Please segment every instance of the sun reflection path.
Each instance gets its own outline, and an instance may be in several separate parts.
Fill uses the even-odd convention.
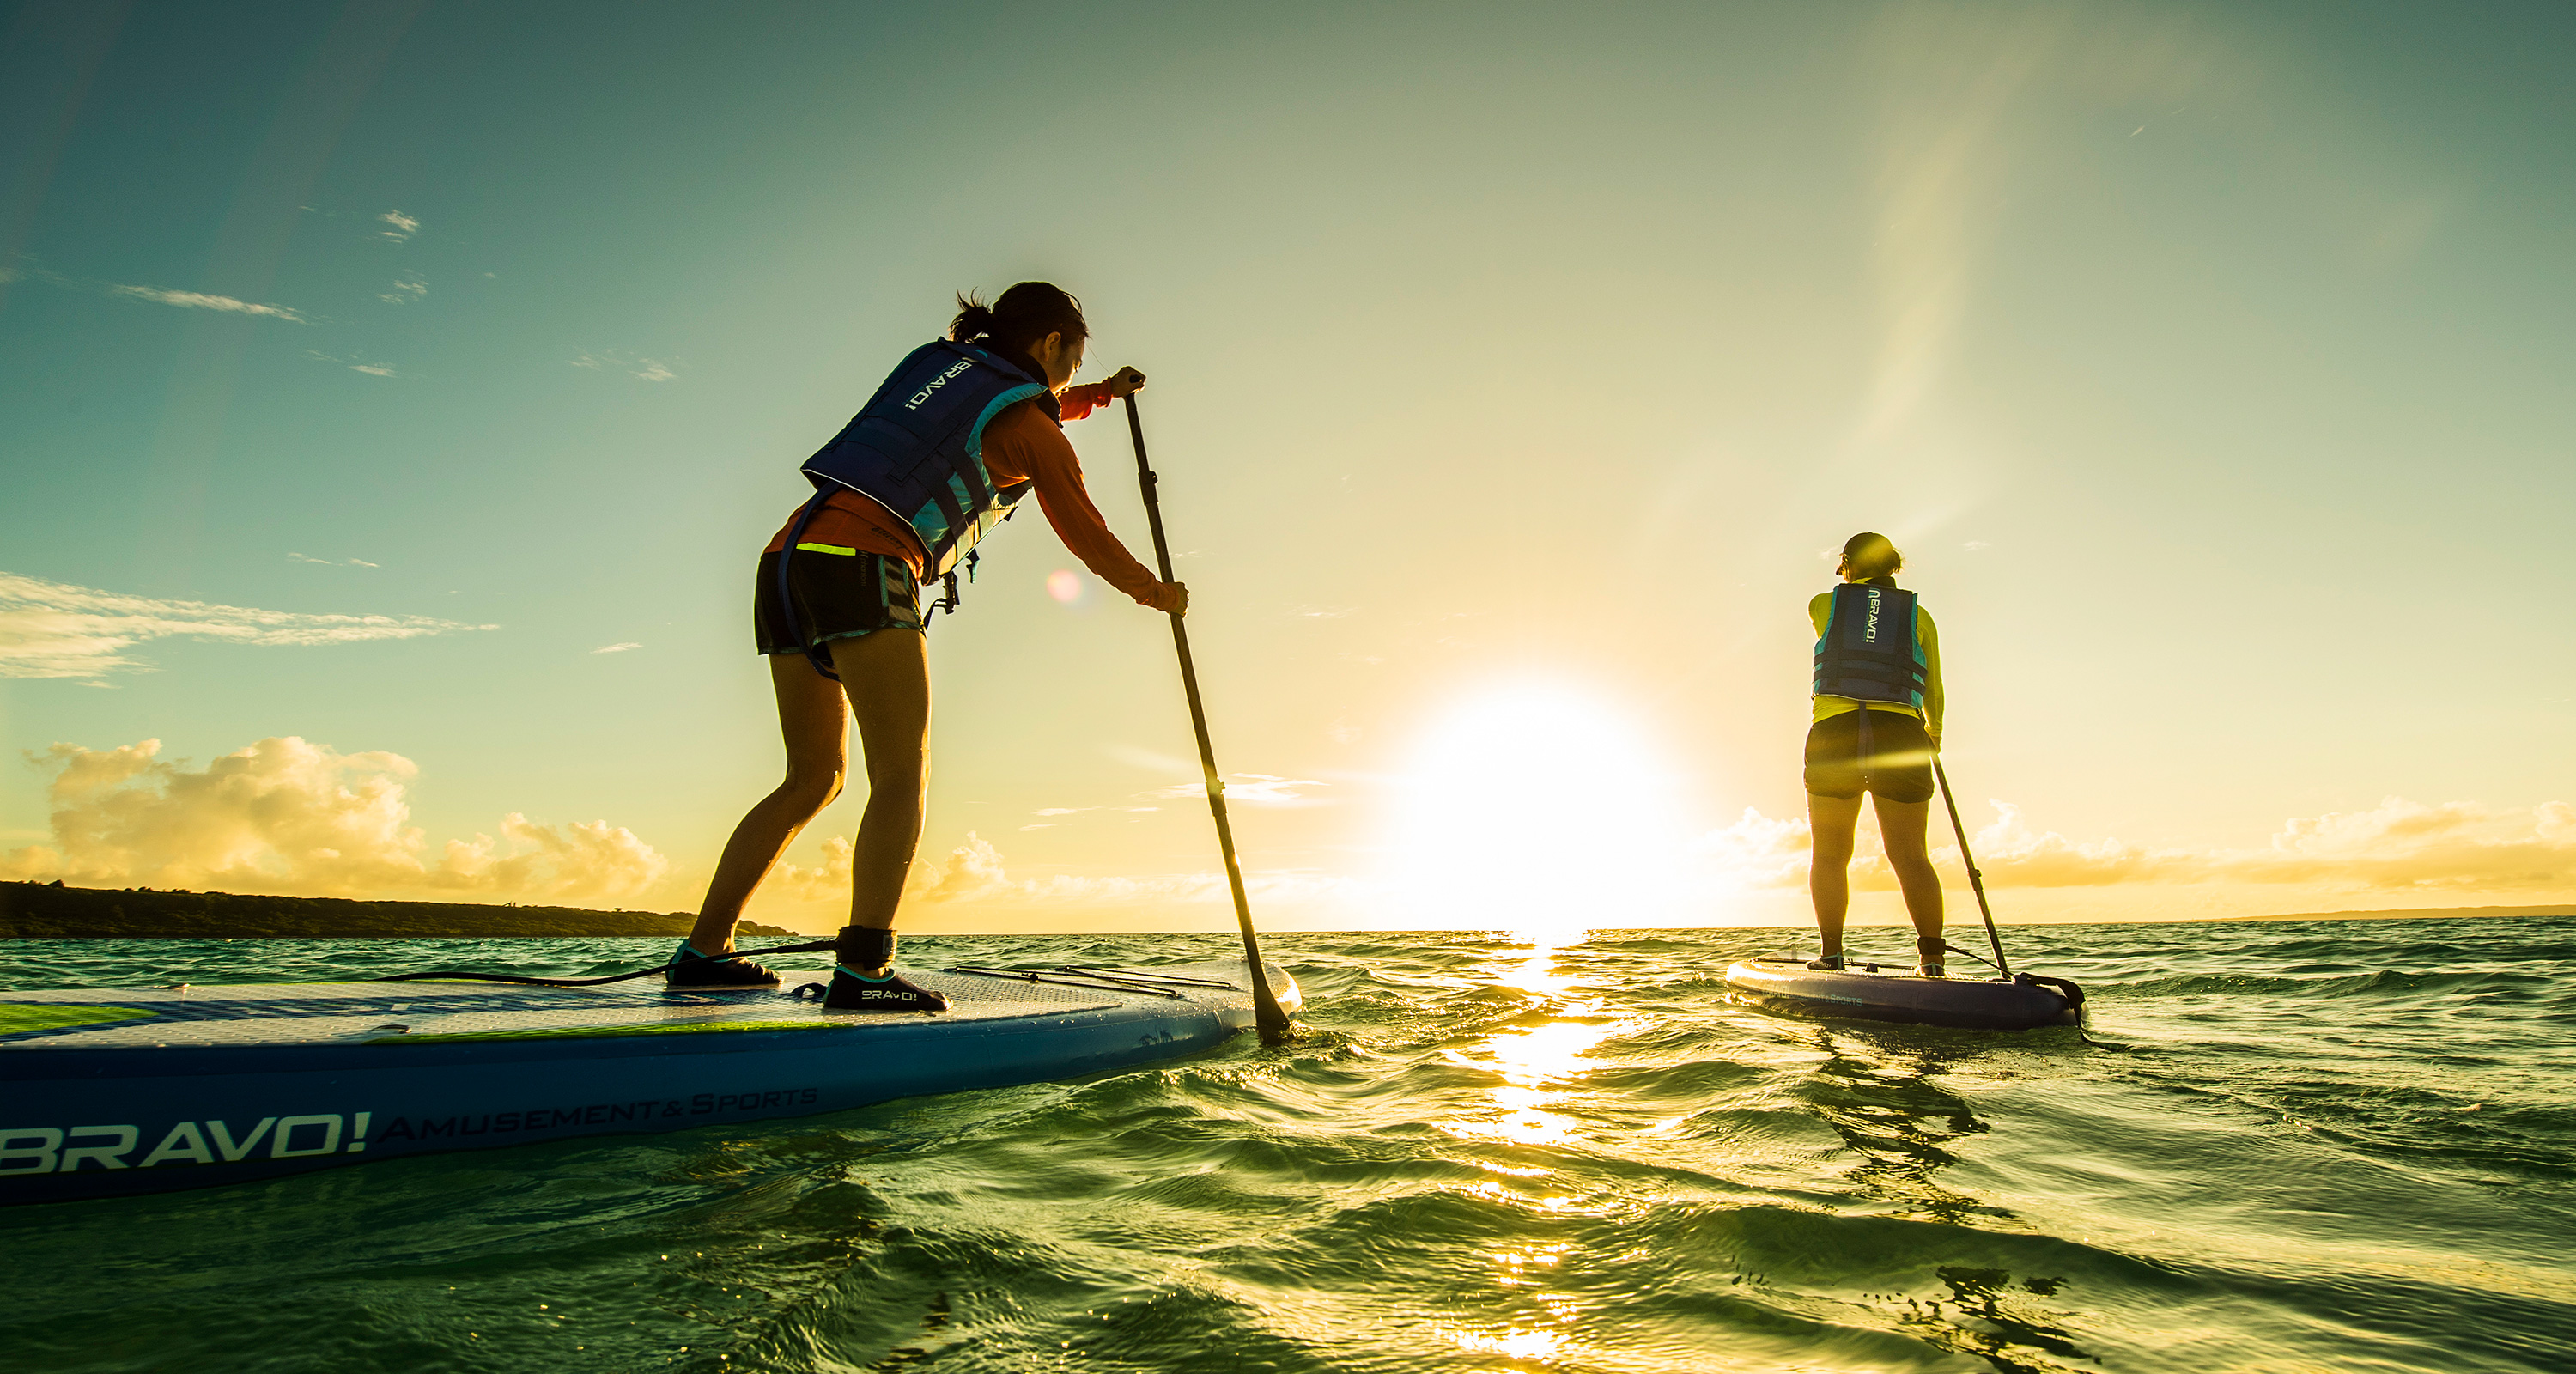
[[[1489,1099],[1499,1114],[1445,1122],[1443,1127],[1463,1137],[1504,1140],[1520,1144],[1556,1144],[1576,1136],[1578,1121],[1548,1108],[1568,1098],[1579,1081],[1588,1052],[1621,1028],[1620,1023],[1567,1018],[1529,1027],[1499,1031],[1482,1044],[1449,1054],[1453,1062],[1495,1072],[1502,1080],[1489,1090]],[[1556,1011],[1569,1018],[1587,1017],[1599,1013],[1603,1001],[1581,996],[1570,975],[1558,971],[1555,954],[1563,934],[1553,931],[1528,933],[1534,944],[1528,957],[1493,969],[1497,984],[1557,1002]],[[1587,933],[1578,931],[1565,944],[1580,943]]]
[[[1584,993],[1556,958],[1560,950],[1588,938],[1585,931],[1543,930],[1520,933],[1530,945],[1528,956],[1490,967],[1495,983],[1553,1003],[1558,1019],[1531,1026],[1497,1030],[1484,1042],[1450,1054],[1452,1062],[1493,1072],[1499,1081],[1487,1090],[1486,1108],[1439,1124],[1456,1137],[1526,1146],[1557,1145],[1579,1140],[1581,1123],[1577,1116],[1554,1109],[1579,1092],[1589,1055],[1600,1043],[1622,1029],[1626,1022],[1595,1020],[1605,1003]],[[1452,1330],[1448,1337],[1463,1350],[1538,1363],[1558,1361],[1583,1303],[1569,1296],[1545,1291],[1574,1245],[1567,1241],[1516,1245],[1490,1252],[1498,1286],[1535,1301],[1559,1327],[1514,1325],[1498,1331]],[[1552,1170],[1487,1161],[1490,1171],[1543,1185]],[[1543,1212],[1557,1212],[1577,1199],[1561,1197],[1518,1200]],[[1501,1197],[1502,1187],[1489,1184],[1475,1189],[1480,1195]]]

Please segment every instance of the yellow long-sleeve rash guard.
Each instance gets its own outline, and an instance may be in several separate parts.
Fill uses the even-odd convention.
[[[1909,706],[1886,702],[1868,702],[1868,709],[1916,715],[1925,720],[1927,733],[1937,741],[1942,731],[1944,702],[1937,628],[1931,615],[1917,602],[1915,617],[1915,632],[1925,658],[1924,711],[1918,712]],[[1813,720],[1819,722],[1859,708],[1860,703],[1845,697],[1819,695],[1814,698]],[[1817,639],[1822,640],[1830,615],[1834,593],[1828,591],[1811,598],[1809,609],[1811,624]]]

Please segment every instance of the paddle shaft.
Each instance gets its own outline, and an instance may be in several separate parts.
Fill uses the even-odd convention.
[[[1257,1027],[1266,1042],[1284,1037],[1288,1022],[1268,984],[1238,859],[1182,614],[1174,611],[1169,617],[1182,680],[1202,766],[1206,794],[1220,846],[1249,969]],[[1165,531],[1159,510],[1157,474],[1150,467],[1135,394],[1126,396],[1126,411],[1160,577],[1166,584],[1175,580]]]
[[[1939,756],[1935,752],[1933,765],[1947,811],[1959,843],[1963,862],[1966,868],[1995,957],[1996,966],[2006,979],[2013,977],[2003,950],[1982,883],[1982,875],[1972,855],[1956,804]]]

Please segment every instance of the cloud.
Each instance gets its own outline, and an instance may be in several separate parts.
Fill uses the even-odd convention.
[[[392,227],[380,232],[380,237],[397,242],[405,241],[418,230],[420,221],[397,210],[390,210],[377,217],[377,221]]]
[[[378,295],[378,300],[391,304],[400,305],[419,300],[425,296],[428,288],[425,278],[416,272],[407,272],[396,278],[390,291]]]
[[[110,285],[106,288],[110,294],[185,308],[204,309],[270,318],[301,324],[310,323],[301,313],[286,307],[246,302],[230,297],[196,292],[162,289],[133,285]]]
[[[389,365],[364,362],[338,356],[313,349],[306,349],[304,355],[315,360],[345,366],[350,370],[372,376],[389,378],[402,375]]]
[[[610,654],[628,651],[644,647],[641,643],[632,641],[600,646],[590,651],[594,654]]]
[[[1297,618],[1336,619],[1346,618],[1353,614],[1356,608],[1339,606],[1326,606],[1310,604],[1304,604],[1293,608],[1290,614]]]
[[[157,738],[106,751],[59,743],[29,759],[55,773],[49,787],[51,842],[0,854],[0,877],[91,886],[145,886],[358,896],[413,892],[596,902],[647,889],[668,871],[664,857],[627,830],[599,821],[558,827],[536,824],[517,812],[501,818],[499,839],[484,834],[446,844],[432,860],[421,829],[410,825],[404,785],[419,772],[411,760],[385,751],[344,754],[298,737],[270,737],[195,770],[185,760],[161,761]]]
[[[1808,866],[1810,827],[1803,818],[1773,819],[1748,806],[1735,824],[1705,834],[1693,848],[1714,858],[1720,871],[1740,883],[1750,886],[1787,886],[1803,883]]]
[[[125,651],[149,639],[179,637],[263,646],[304,646],[409,638],[497,628],[417,616],[307,614],[125,595],[0,572],[0,678],[94,678],[113,671],[147,671],[150,666]]]
[[[1988,886],[2028,888],[2099,887],[2130,883],[2300,885],[2353,893],[2544,888],[2576,883],[2576,806],[2554,800],[2526,810],[2495,810],[2467,801],[2431,806],[2392,796],[2368,811],[2289,818],[2262,848],[2146,848],[2111,838],[2083,841],[2031,827],[2016,804],[1990,800],[1996,818],[1970,838]],[[1712,858],[1721,875],[1747,887],[1785,887],[1805,882],[1809,827],[1803,819],[1769,819],[1750,807],[1736,824],[1705,834],[1694,848]],[[1883,860],[1865,851],[1854,858],[1854,882],[1866,888],[1890,885]],[[1956,871],[1958,850],[1935,839],[1935,861]]]
[[[908,878],[903,899],[907,906],[961,906],[1058,908],[1067,904],[1107,905],[1122,914],[1171,903],[1220,907],[1231,898],[1224,874],[1212,871],[1143,876],[1094,876],[1060,875],[1026,879],[1012,878],[1000,850],[972,830],[945,857],[917,859]],[[800,901],[849,900],[854,852],[850,839],[834,835],[821,842],[822,863],[811,867],[782,862],[763,889]],[[1353,880],[1300,872],[1256,872],[1245,875],[1249,894],[1262,901],[1304,902],[1357,889]]]
[[[1992,547],[1991,541],[1981,540],[1971,540],[1966,542],[1961,546],[1968,551],[1980,551]]]
[[[329,559],[311,557],[297,552],[289,552],[286,556],[290,561],[306,564],[324,566],[342,566],[342,564]],[[380,564],[353,557],[345,561],[345,565],[372,568],[380,567]]]
[[[1228,800],[1267,804],[1292,804],[1308,800],[1300,789],[1324,787],[1330,784],[1315,780],[1300,780],[1258,773],[1223,774],[1224,794]],[[1204,781],[1191,781],[1151,790],[1136,795],[1165,798],[1202,798],[1206,795]]]
[[[675,379],[676,373],[668,363],[660,360],[635,357],[618,352],[594,353],[588,350],[577,350],[571,365],[585,369],[622,371],[641,380],[661,382]]]

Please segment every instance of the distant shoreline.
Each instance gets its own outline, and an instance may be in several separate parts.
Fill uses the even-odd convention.
[[[683,937],[696,920],[692,914],[499,904],[379,901],[147,889],[92,889],[23,882],[0,882],[0,939],[517,938]],[[804,938],[799,933],[746,920],[738,929],[746,936]]]
[[[2202,918],[2211,921],[2300,921],[2552,917],[2576,916],[2576,905],[2545,905],[2524,907],[2505,907],[2501,906],[2330,912]]]
[[[0,939],[554,938],[682,937],[696,919],[689,913],[614,911],[551,906],[339,899],[143,889],[93,889],[20,882],[0,882]],[[2166,919],[2101,916],[2002,921],[2007,926],[2230,923],[2370,920],[2543,918],[2576,916],[2576,904],[2287,913]],[[1212,923],[1206,930],[1163,927],[1084,931],[1010,929],[922,931],[922,935],[1213,934],[1223,931]],[[806,933],[745,920],[740,934],[761,939],[811,939]],[[1803,926],[1624,927],[1611,922],[1596,929],[1698,929],[1797,930]],[[1263,931],[1280,937],[1350,932],[1281,925]],[[1901,927],[1901,918],[1883,922],[1855,921],[1855,927]]]

